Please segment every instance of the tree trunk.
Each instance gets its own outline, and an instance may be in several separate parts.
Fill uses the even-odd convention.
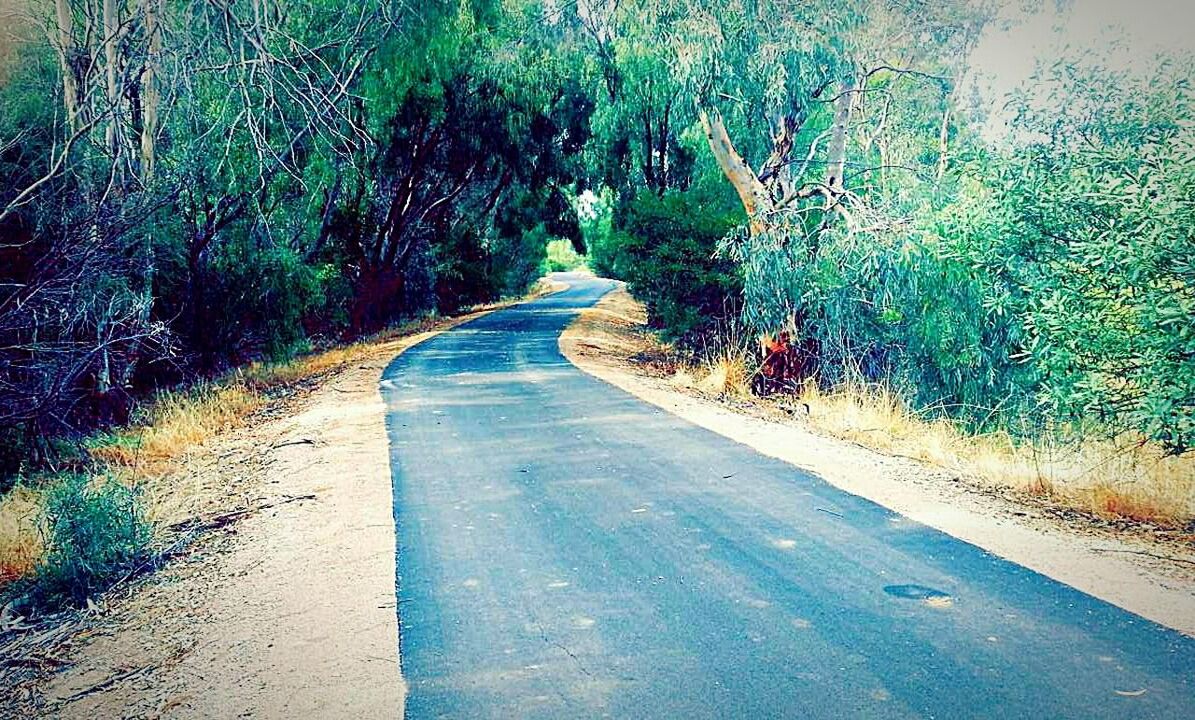
[[[702,108],[699,115],[711,149],[720,167],[737,192],[749,219],[749,227],[752,235],[758,235],[766,231],[768,224],[767,217],[773,209],[773,201],[765,186],[734,148],[729,137],[720,113],[715,108]]]
[[[120,27],[119,14],[116,0],[102,0],[103,48],[105,60],[105,78],[107,111],[110,115],[105,128],[105,136],[107,147],[111,153],[116,187],[121,187],[120,156],[121,158],[118,121],[121,98],[118,80],[119,66],[119,58],[117,44]]]
[[[67,115],[69,134],[75,134],[82,123],[79,118],[79,79],[76,73],[73,13],[69,0],[55,0],[58,31],[56,44],[62,75],[64,95],[63,100]]]
[[[144,0],[144,21],[147,40],[147,54],[142,82],[143,123],[140,141],[141,159],[141,175],[144,180],[152,179],[156,160],[156,137],[159,120],[160,91],[157,82],[157,76],[159,72],[162,41],[158,24],[161,10],[161,0]]]
[[[830,144],[828,150],[828,160],[825,183],[831,194],[835,196],[841,195],[845,190],[844,176],[846,167],[846,155],[848,131],[852,113],[855,106],[858,92],[858,80],[852,76],[845,84],[841,92],[835,100],[835,111]]]

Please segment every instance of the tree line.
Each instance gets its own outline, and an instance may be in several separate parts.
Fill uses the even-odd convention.
[[[30,0],[19,8],[0,62],[0,450],[6,475],[53,456],[56,442],[125,418],[138,396],[257,359],[282,359],[317,345],[357,337],[428,310],[445,312],[522,291],[540,274],[549,240],[567,239],[598,271],[627,279],[658,327],[684,344],[735,325],[755,334],[786,335],[796,381],[888,383],[913,405],[971,424],[1021,433],[1134,433],[1177,454],[1195,439],[1195,264],[1191,231],[1195,173],[1189,58],[1170,59],[1147,78],[1075,62],[1041,70],[1039,92],[1014,98],[1012,128],[997,140],[984,135],[985,109],[967,89],[965,60],[998,9],[989,2],[709,0],[448,0],[424,3],[370,0],[349,5],[319,0]]]

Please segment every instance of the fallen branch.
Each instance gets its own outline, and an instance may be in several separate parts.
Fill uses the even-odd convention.
[[[122,681],[148,670],[150,666],[146,665],[141,667],[132,669],[112,676],[96,684],[75,693],[61,700],[59,704],[64,705],[74,702],[94,693],[105,690]]]
[[[317,499],[315,493],[296,496],[286,496],[254,506],[233,511],[216,516],[204,522],[196,523],[195,518],[171,525],[169,530],[188,530],[196,533],[223,527],[247,516],[258,512],[294,502]]]
[[[271,445],[271,449],[277,449],[290,446],[301,445],[315,445],[315,440],[308,438],[298,438],[298,439],[286,441],[278,444]]]

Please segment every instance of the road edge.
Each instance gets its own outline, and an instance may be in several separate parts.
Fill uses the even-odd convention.
[[[815,433],[799,425],[783,424],[734,412],[722,404],[668,386],[666,382],[631,371],[615,363],[587,356],[581,349],[586,343],[580,329],[588,314],[600,313],[613,296],[609,294],[577,315],[557,339],[561,354],[579,370],[681,419],[818,476],[840,490],[865,499],[1130,612],[1195,638],[1195,587],[1189,579],[1137,561],[1153,554],[1130,540],[1078,537],[1065,529],[1029,516],[1007,500],[979,495],[958,487],[942,488],[942,478],[916,483],[917,492],[910,492],[906,479],[910,472],[926,475],[943,475],[909,458],[896,458]],[[853,462],[864,472],[849,472],[845,467]]]

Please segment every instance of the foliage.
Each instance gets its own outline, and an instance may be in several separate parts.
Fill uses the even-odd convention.
[[[1190,85],[1163,82],[1176,72],[1171,66],[1149,81],[1065,63],[1038,79],[1039,86],[1053,88],[1053,96],[1020,103],[1009,139],[1002,147],[964,138],[957,173],[935,188],[900,178],[879,179],[850,199],[853,222],[828,222],[818,210],[791,213],[764,234],[739,233],[724,248],[744,270],[746,319],[759,329],[790,326],[817,349],[820,380],[829,385],[855,381],[892,383],[914,407],[962,418],[975,427],[1008,429],[1022,436],[1135,433],[1174,453],[1190,448],[1195,414],[1195,363],[1189,319],[1193,311],[1190,218],[1193,166]]]
[[[974,169],[985,181],[979,194],[986,207],[978,222],[960,230],[960,234],[983,252],[983,272],[1001,281],[995,301],[1008,297],[1026,336],[1024,357],[1040,379],[1037,395],[1050,416],[1082,428],[1099,427],[1111,432],[1134,431],[1177,454],[1195,445],[1195,268],[1191,257],[1195,246],[1195,130],[1189,121],[1195,114],[1195,96],[1189,82],[1190,68],[1163,67],[1158,77],[1141,78],[1067,64],[1042,80],[1056,91],[1048,113],[1023,102],[1015,122],[1026,139],[1009,153],[988,158],[984,167]]]
[[[105,477],[93,479],[77,475],[67,477],[51,490],[46,501],[44,513],[48,550],[35,571],[32,593],[42,604],[81,604],[133,569],[147,556],[152,531],[141,511],[136,492],[113,479]]]
[[[741,290],[740,276],[732,263],[714,256],[718,243],[739,221],[734,198],[726,188],[715,185],[711,187],[699,186],[686,192],[670,191],[659,197],[652,193],[643,193],[630,204],[625,217],[611,237],[614,273],[627,281],[629,290],[646,304],[650,322],[671,337],[682,338],[711,329],[720,319],[725,320],[737,312],[736,298]]]
[[[539,2],[495,3],[483,0],[438,4],[416,14],[389,0],[368,0],[349,12],[326,0],[257,3],[114,5],[121,32],[107,35],[74,20],[38,33],[40,18],[29,18],[4,54],[0,98],[0,384],[0,431],[22,443],[0,470],[0,477],[50,458],[53,437],[74,436],[127,416],[135,399],[248,361],[282,359],[320,342],[368,333],[434,308],[444,312],[522,291],[535,280],[549,238],[566,237],[580,247],[580,231],[568,200],[590,132],[591,96],[558,31],[542,25]],[[62,0],[72,18],[100,18],[98,0]],[[75,62],[76,57],[97,57],[94,66]]]
[[[590,191],[577,197],[575,201],[580,230],[585,248],[586,261],[592,271],[599,276],[622,279],[614,266],[616,250],[613,240],[613,220],[612,191],[607,188],[599,195]]]
[[[543,273],[573,271],[585,265],[585,258],[574,250],[572,241],[565,239],[556,239],[548,242],[546,248],[546,255],[541,267]]]

